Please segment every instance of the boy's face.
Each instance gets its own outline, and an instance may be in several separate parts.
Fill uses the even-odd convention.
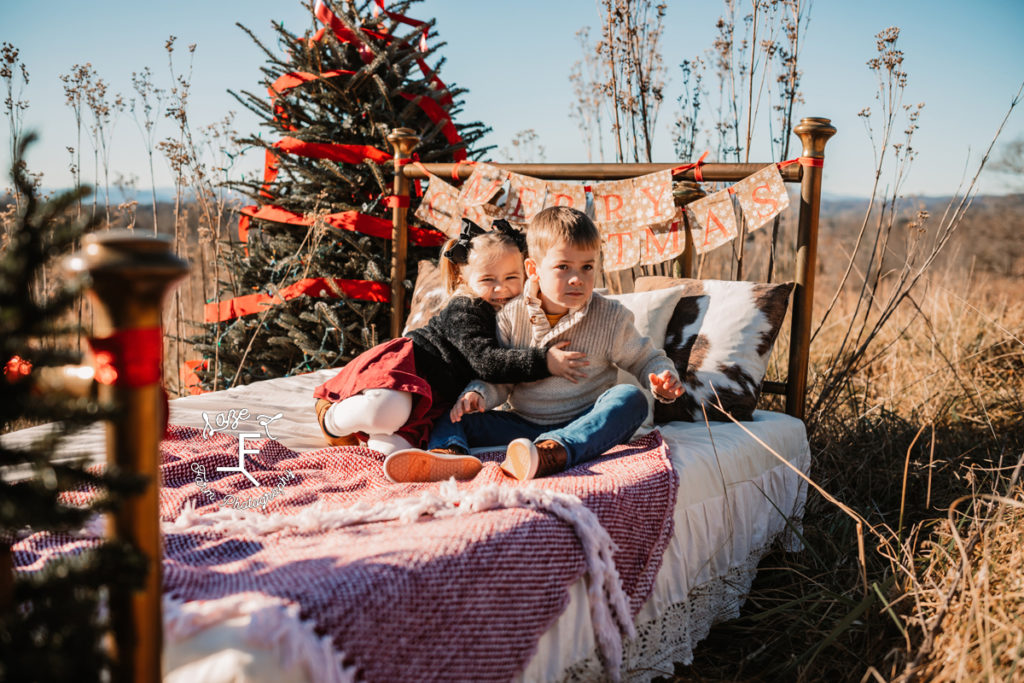
[[[550,248],[539,262],[531,258],[525,260],[527,276],[538,279],[542,307],[545,312],[552,315],[565,313],[572,308],[579,308],[589,300],[595,285],[598,252],[593,248],[580,248],[569,244],[559,243]]]

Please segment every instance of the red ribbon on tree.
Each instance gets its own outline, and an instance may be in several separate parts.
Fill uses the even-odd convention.
[[[291,284],[278,290],[278,295],[259,293],[236,297],[230,300],[205,304],[204,321],[208,323],[225,321],[266,310],[269,306],[277,305],[304,295],[315,297],[337,297],[342,296],[359,300],[386,303],[390,300],[390,285],[384,283],[361,280],[350,280],[338,278],[307,278]]]
[[[329,225],[337,229],[356,232],[384,239],[390,239],[392,235],[392,225],[389,220],[352,211],[324,215],[323,219]],[[242,215],[239,222],[239,238],[246,242],[250,218],[254,218],[297,226],[307,226],[312,224],[312,220],[301,215],[273,205],[264,205],[258,208],[254,206],[244,208],[240,211]],[[445,242],[445,235],[435,230],[408,226],[410,241],[419,246],[430,247],[439,246]]]
[[[378,15],[377,6],[387,16],[397,22],[406,24],[416,28],[423,27],[421,35],[419,47],[421,52],[427,52],[427,46],[426,42],[428,34],[427,22],[413,19],[399,13],[393,12],[386,9],[384,0],[375,0],[377,7],[374,8],[374,13],[375,19]]]
[[[391,155],[372,146],[364,145],[306,142],[287,136],[272,146],[276,149],[307,158],[328,159],[339,163],[358,164],[367,158],[380,164],[392,159]],[[268,187],[277,177],[279,170],[279,159],[269,148],[265,154],[264,181],[260,194],[267,199],[274,197]]]
[[[207,370],[209,366],[207,360],[200,359],[186,361],[182,363],[179,369],[179,376],[185,389],[187,389],[190,395],[197,395],[203,393],[201,384],[201,380],[196,371],[199,369]]]
[[[271,97],[275,99],[277,95],[282,94],[295,87],[304,83],[316,80],[323,80],[341,75],[352,75],[356,73],[355,71],[339,69],[322,72],[317,74],[306,72],[290,72],[278,77],[268,90]]]
[[[364,63],[370,63],[374,56],[372,51],[365,42],[338,19],[322,0],[317,0],[314,10],[315,16],[323,23],[330,28],[339,42],[355,44],[357,50]]]
[[[367,158],[381,164],[391,159],[392,155],[370,146],[307,142],[288,135],[274,145],[275,149],[305,157],[355,164]],[[300,281],[281,290],[281,298],[263,294],[246,295],[227,301],[207,304],[205,314],[206,322],[222,321],[263,310],[263,306],[300,295],[309,283],[327,282],[318,278]],[[328,26],[339,42],[354,44],[363,63],[370,63],[375,56],[372,48],[360,34],[390,43],[394,37],[362,27],[356,32],[343,23],[322,0],[318,0],[313,13],[326,26],[316,32],[312,40],[321,41]],[[286,92],[305,83],[357,73],[351,70],[337,69],[316,74],[297,71],[281,75],[268,89],[275,117],[287,131],[296,129],[288,124],[287,111],[276,101]],[[323,220],[333,227],[387,239],[392,237],[391,221],[353,211],[326,215]],[[242,209],[238,229],[239,239],[246,243],[252,218],[308,227],[313,220],[270,204]],[[463,142],[448,112],[432,96],[399,94],[421,108],[432,122],[442,124],[442,133],[451,145]],[[389,301],[389,292],[383,284],[360,281],[335,280],[351,298],[376,301]],[[279,173],[279,158],[270,148],[265,152],[264,181],[259,194],[268,199],[274,198],[269,188]],[[416,57],[415,62],[436,91],[441,103],[450,106],[453,101],[447,87],[421,57]],[[408,226],[410,242],[420,246],[440,246],[446,239],[439,231]],[[420,43],[421,50],[426,52],[427,23],[387,10],[382,0],[376,0],[378,6],[393,20],[415,27],[423,27]],[[409,198],[386,196],[385,206],[409,206]],[[467,152],[461,148],[452,155],[456,161],[466,160]],[[418,179],[415,184],[418,194],[422,194]],[[378,288],[387,298],[379,300]]]
[[[331,145],[324,143],[308,143],[287,136],[273,146],[301,156],[330,159],[344,163],[359,163],[366,157],[382,163],[392,156],[370,146],[344,145]],[[338,69],[316,74],[305,72],[290,72],[279,77],[268,89],[273,105],[275,117],[289,130],[296,130],[285,123],[288,117],[282,106],[276,103],[277,98],[289,90],[307,82],[343,75],[353,75],[355,71]],[[373,57],[372,51],[363,39],[344,24],[322,0],[318,0],[314,12],[318,19],[329,27],[339,41],[355,44],[363,61],[369,63]],[[433,123],[443,123],[442,133],[451,145],[463,142],[448,112],[432,98],[421,95],[416,96],[398,93],[420,107]],[[264,182],[259,195],[271,199],[270,185],[279,173],[278,158],[268,149],[265,157]],[[437,91],[443,104],[451,105],[452,99],[447,87],[422,59],[417,57],[415,62]],[[377,5],[390,19],[415,27],[425,27],[427,23],[387,10],[382,0],[376,0]],[[362,27],[360,31],[388,43],[392,40],[390,36]],[[243,242],[248,230],[249,222],[240,220],[239,235]],[[467,152],[461,148],[452,155],[456,161],[466,160]],[[314,40],[320,40],[325,33],[323,28],[314,35]],[[425,51],[426,27],[421,39],[421,48]],[[363,156],[358,155],[359,147],[365,152]]]
[[[350,42],[356,44],[359,54],[365,63],[372,61],[373,53],[362,38],[355,34],[338,19],[322,0],[318,0],[315,9],[315,14],[320,21],[331,28],[339,42]],[[417,57],[415,61],[423,74],[431,83],[438,92],[440,103],[450,106],[453,101],[451,95],[446,86],[432,69],[422,59]],[[359,30],[368,35],[380,39],[386,43],[391,42],[391,37],[363,27]],[[408,23],[416,21],[402,15],[395,15],[404,19],[403,23]],[[421,40],[421,48],[425,47],[425,34]],[[425,25],[424,21],[415,25]]]
[[[327,159],[342,163],[356,164],[361,163],[365,158],[380,164],[392,159],[392,155],[369,145],[339,144],[307,142],[288,136],[273,144],[274,148],[290,153],[310,158]]]
[[[397,93],[402,97],[417,104],[434,124],[443,122],[442,133],[448,142],[453,145],[461,143],[462,139],[447,112],[432,98],[422,95],[413,96],[406,93]],[[456,162],[465,160],[468,156],[465,148],[454,151],[453,158]]]
[[[282,123],[282,127],[288,130],[296,130],[295,127],[287,124],[288,117],[283,106],[277,103],[278,96],[299,85],[316,80],[331,78],[342,75],[354,75],[355,71],[338,69],[315,74],[304,72],[290,72],[282,75],[267,89],[273,104],[274,117]]]

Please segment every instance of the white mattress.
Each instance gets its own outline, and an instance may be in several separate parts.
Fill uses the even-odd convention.
[[[784,414],[757,411],[752,422],[743,424],[754,436],[732,423],[700,424],[678,422],[659,426],[681,481],[674,515],[675,531],[650,597],[637,617],[638,639],[628,645],[623,669],[632,680],[646,680],[671,671],[672,662],[689,663],[693,647],[715,622],[736,616],[762,555],[780,535],[792,546],[795,542],[786,525],[798,524],[807,491],[796,470],[808,473],[810,458],[803,422]],[[268,426],[272,437],[298,452],[325,447],[313,410],[312,389],[337,371],[326,370],[171,401],[171,423],[202,427],[204,410],[210,418],[230,410],[249,410],[251,427],[259,415],[284,414]],[[304,680],[302,672],[253,647],[244,637],[246,619],[235,617],[178,642],[166,642],[164,661],[169,680],[250,681]],[[583,579],[572,586],[569,606],[539,642],[535,656],[520,678],[525,681],[592,680],[599,674]],[[94,425],[62,445],[61,454],[85,453],[101,458],[104,446],[103,425]],[[2,436],[4,444],[22,443],[48,428],[42,426]]]

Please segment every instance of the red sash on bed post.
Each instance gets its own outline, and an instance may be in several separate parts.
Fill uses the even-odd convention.
[[[162,303],[171,286],[189,271],[188,263],[173,253],[169,239],[139,236],[131,231],[121,230],[89,235],[83,241],[83,249],[68,259],[68,269],[91,277],[90,293],[98,306],[91,344],[94,352],[101,401],[112,401],[117,411],[107,427],[108,467],[145,476],[147,483],[142,494],[127,499],[108,524],[108,534],[132,544],[147,557],[148,570],[142,590],[113,589],[110,599],[117,681],[161,681],[162,618],[161,563],[162,548],[159,521],[159,445],[166,427],[168,407],[162,383],[162,348],[161,315]]]

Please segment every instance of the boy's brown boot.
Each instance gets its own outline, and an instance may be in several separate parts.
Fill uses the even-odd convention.
[[[563,445],[553,440],[546,440],[536,444],[536,448],[538,452],[539,460],[538,470],[536,476],[541,477],[547,476],[561,472],[566,469],[567,461],[567,453]]]
[[[315,407],[318,421],[327,443],[332,446],[358,446],[360,442],[357,436],[353,434],[342,436],[336,436],[330,433],[324,425],[324,420],[328,409],[334,404],[330,401],[321,398],[317,400]]]
[[[504,472],[517,479],[523,481],[558,473],[565,469],[567,462],[567,453],[564,447],[556,441],[547,440],[534,444],[530,439],[522,438],[511,442],[507,448],[505,460],[499,466]]]

